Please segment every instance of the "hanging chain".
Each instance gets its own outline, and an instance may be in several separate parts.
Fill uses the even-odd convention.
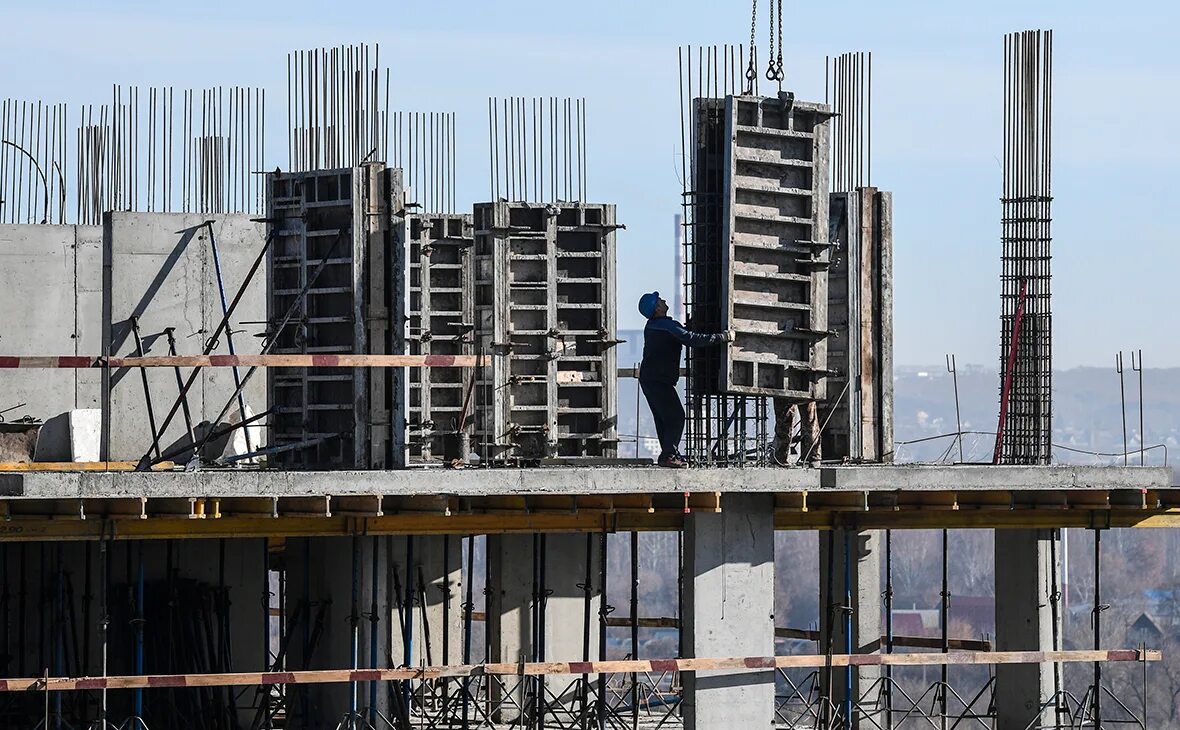
[[[751,96],[754,92],[754,87],[757,77],[757,73],[755,64],[756,50],[755,42],[757,6],[757,0],[753,0],[750,31],[750,55],[749,64],[745,76],[747,83],[746,94]]]
[[[770,8],[768,13],[769,23],[768,46],[767,50],[768,54],[768,66],[765,74],[767,79],[773,81],[776,77],[774,54],[775,26],[775,16],[774,12],[775,6],[775,0],[770,0]]]
[[[777,50],[777,59],[776,80],[781,83],[785,78],[783,67],[782,38],[783,34],[782,11],[782,4],[783,0],[778,0],[778,27]]]

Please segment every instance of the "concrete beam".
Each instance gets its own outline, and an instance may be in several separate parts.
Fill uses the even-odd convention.
[[[685,524],[684,573],[685,611],[682,641],[686,657],[748,656],[770,656],[774,654],[774,547],[773,502],[768,495],[725,494],[721,513],[692,513]],[[762,669],[729,675],[702,671],[684,675],[683,716],[686,730],[710,730],[770,727],[774,718],[775,670]]]

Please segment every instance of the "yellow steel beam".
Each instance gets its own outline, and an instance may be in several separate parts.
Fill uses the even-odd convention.
[[[215,500],[205,500],[203,511],[194,509],[191,515],[141,513],[129,508],[98,513],[92,509],[48,515],[10,514],[0,522],[0,542],[65,540],[132,539],[159,539],[330,536],[404,534],[484,534],[548,532],[657,531],[680,529],[686,516],[682,511],[637,509],[560,511],[492,511],[485,513],[404,512],[364,515],[360,510],[348,512],[297,510],[272,516],[260,512],[235,514],[219,511]],[[1159,509],[1049,510],[890,510],[858,512],[839,510],[800,511],[779,509],[775,516],[776,530],[825,530],[836,526],[860,529],[1004,528],[1090,528],[1097,527],[1180,528],[1180,508]]]
[[[399,514],[374,517],[359,517],[334,514],[330,516],[288,516],[270,517],[226,516],[216,519],[199,519],[168,517],[152,517],[145,519],[77,519],[15,518],[0,522],[0,542],[66,540],[132,539],[160,539],[331,536],[403,534],[495,534],[517,532],[586,532],[678,529],[683,520],[679,513],[653,514],[642,512],[596,513],[590,512],[568,513],[455,514],[450,516],[434,514]]]

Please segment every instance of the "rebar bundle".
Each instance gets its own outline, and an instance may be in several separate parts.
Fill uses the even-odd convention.
[[[1052,385],[1051,277],[1052,32],[1036,30],[1005,35],[1004,111],[1002,224],[1001,323],[1001,378],[1000,411],[994,462],[1010,464],[1047,464],[1051,457]]]
[[[0,223],[19,224],[50,223],[65,223],[65,176],[63,170],[66,164],[68,115],[66,104],[4,99],[0,104]]]
[[[507,98],[489,98],[488,115],[490,188],[492,201],[525,202],[570,202],[587,200],[586,102],[584,98],[558,97],[511,97]]]
[[[389,160],[389,103],[390,69],[385,66],[383,79],[379,47],[362,44],[298,51],[288,54],[287,64],[288,86],[288,138],[290,171],[298,172],[352,167],[368,160]]]
[[[747,50],[742,44],[678,48],[681,117],[682,243],[684,313],[687,327],[695,331],[712,332],[720,330],[721,262],[720,258],[723,132],[724,98],[750,91],[757,94],[757,75],[750,81],[752,89],[742,89]],[[722,358],[718,351],[704,348],[686,351],[686,400],[685,456],[699,465],[729,465],[766,463],[768,455],[769,433],[767,398],[717,393],[716,381]]]
[[[139,87],[115,85],[110,104],[80,107],[75,171],[76,223],[83,225],[99,225],[106,211],[189,212],[213,214],[261,212],[265,200],[261,173],[265,171],[265,89],[253,87],[221,87],[183,91],[179,110],[175,104],[173,87],[150,87],[146,92],[147,109],[142,108]]]
[[[456,118],[454,112],[393,112],[392,119],[394,138],[388,161],[391,167],[402,169],[407,198],[406,203],[408,211],[421,214],[453,214],[456,208],[455,190],[456,172]]]
[[[872,92],[872,52],[846,52],[834,58],[825,57],[825,103],[831,104],[833,115],[831,123],[831,187],[833,192],[848,192],[871,184],[871,114]]]

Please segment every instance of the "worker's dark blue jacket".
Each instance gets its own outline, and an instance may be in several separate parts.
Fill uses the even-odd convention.
[[[674,385],[678,380],[683,346],[698,347],[717,345],[725,341],[724,334],[703,334],[691,332],[678,322],[668,316],[649,318],[644,331],[644,344],[643,357],[640,369],[640,380],[652,383],[664,383]]]

